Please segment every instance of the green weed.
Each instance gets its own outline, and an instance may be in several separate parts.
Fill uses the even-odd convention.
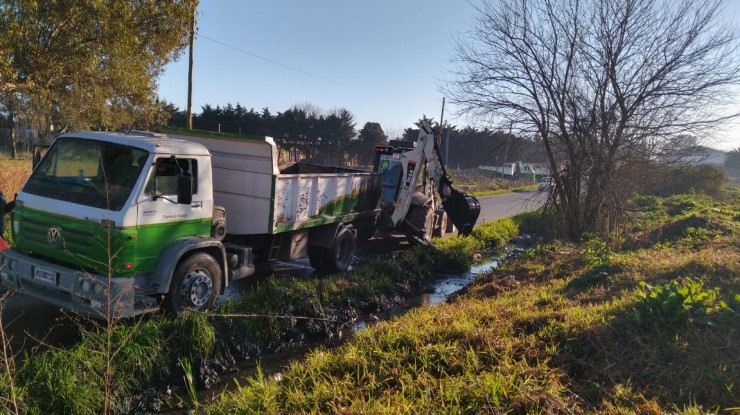
[[[637,300],[634,306],[634,316],[638,323],[650,323],[669,326],[677,326],[692,322],[704,324],[711,324],[709,317],[715,313],[729,313],[733,311],[725,301],[719,301],[720,288],[716,287],[712,289],[706,289],[701,281],[690,278],[685,278],[680,281],[674,280],[664,285],[658,286],[653,286],[643,281],[640,282],[640,290],[636,293]]]
[[[216,332],[214,327],[210,322],[208,313],[196,313],[190,312],[184,314],[172,323],[174,331],[173,341],[180,346],[180,356],[191,361],[211,354],[216,340]]]
[[[509,218],[504,218],[490,222],[486,222],[474,228],[471,236],[485,247],[495,249],[500,249],[510,240],[515,236],[519,234],[519,230],[513,219]]]
[[[47,351],[27,359],[18,372],[18,385],[25,397],[24,404],[30,413],[56,413],[97,414],[103,410],[104,384],[107,334],[102,327],[84,335],[82,341],[70,349],[56,349]],[[120,401],[156,381],[169,377],[171,364],[181,356],[192,356],[199,358],[212,347],[212,343],[205,339],[213,338],[213,329],[201,315],[185,315],[181,321],[160,317],[143,322],[128,324],[117,324],[112,330],[110,354],[112,360],[111,383],[115,387],[112,391],[112,401]],[[185,333],[197,327],[198,332]]]
[[[194,405],[196,409],[199,405],[195,379],[193,372],[192,366],[189,360],[183,358],[179,358],[178,363],[183,372],[183,378],[188,396],[192,405]]]
[[[539,235],[548,239],[552,238],[554,234],[554,212],[550,210],[539,209],[534,211],[520,213],[511,218],[514,222],[519,230],[520,233],[527,234],[532,234]]]

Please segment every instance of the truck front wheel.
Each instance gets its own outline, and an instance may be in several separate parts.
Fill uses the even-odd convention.
[[[177,315],[186,310],[205,311],[214,305],[221,291],[221,267],[211,255],[201,252],[185,258],[175,269],[169,291],[164,304],[167,310]]]

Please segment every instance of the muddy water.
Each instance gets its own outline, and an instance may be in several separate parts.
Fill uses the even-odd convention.
[[[499,260],[491,259],[488,261],[475,265],[467,273],[460,275],[452,275],[446,276],[440,279],[433,284],[434,291],[428,294],[428,299],[427,304],[435,305],[443,302],[459,291],[471,284],[477,276],[495,269],[499,267]]]
[[[381,320],[386,320],[402,314],[413,308],[425,305],[436,305],[445,302],[451,297],[471,284],[476,278],[479,275],[495,269],[500,265],[498,259],[490,259],[472,267],[469,271],[463,274],[456,274],[442,275],[431,284],[422,294],[408,298],[402,305],[375,315],[361,316],[352,328],[351,332],[356,332],[362,330],[369,325]]]
[[[51,304],[20,294],[7,293],[1,308],[3,329],[12,351],[19,357],[23,357],[26,353],[33,354],[37,349],[41,350],[51,347],[63,347],[79,340],[80,336],[80,319],[71,314],[66,313]]]
[[[377,314],[362,315],[354,325],[345,332],[345,339],[349,338],[355,333],[382,320],[387,320],[400,315],[416,307],[427,305],[436,305],[446,301],[473,282],[477,276],[495,269],[499,266],[499,259],[490,259],[472,267],[469,271],[463,274],[447,275],[442,275],[431,284],[422,294],[406,299],[404,303],[397,307]],[[257,374],[257,363],[263,375],[279,379],[281,370],[285,368],[292,362],[301,360],[308,347],[306,350],[284,354],[266,356],[246,365],[239,371],[223,375],[223,380],[213,388],[199,392],[199,399],[201,403],[211,401],[221,395],[225,391],[233,391],[237,389],[237,380],[246,378]],[[276,276],[312,277],[313,269],[306,265],[291,263],[275,264],[274,272]],[[229,298],[238,296],[241,291],[245,290],[250,283],[240,284],[238,283],[228,289],[224,297]],[[178,410],[170,413],[188,413]],[[238,383],[244,384],[243,380]]]

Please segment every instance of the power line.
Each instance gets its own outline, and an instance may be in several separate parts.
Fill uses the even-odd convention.
[[[201,34],[196,35],[199,37],[228,48],[264,61],[307,76],[329,83],[344,87],[346,88],[347,86],[341,83],[316,75],[297,68],[286,65],[281,63],[258,55],[242,49],[214,39],[208,37]]]

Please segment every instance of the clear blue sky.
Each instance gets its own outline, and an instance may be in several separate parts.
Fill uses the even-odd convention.
[[[267,106],[273,113],[283,111],[297,104],[311,103],[326,111],[344,107],[354,114],[359,129],[367,122],[379,122],[385,130],[410,127],[425,114],[438,120],[443,99],[438,87],[452,53],[453,38],[471,24],[474,8],[465,0],[256,0],[201,0],[198,18],[198,36],[195,43],[193,111],[199,114],[203,105],[241,104],[258,111]],[[177,62],[170,64],[160,82],[160,96],[184,110],[187,104],[187,54]]]
[[[198,35],[195,41],[193,111],[199,113],[203,105],[239,104],[259,111],[266,106],[273,113],[286,110],[297,104],[311,103],[325,111],[346,107],[354,116],[359,130],[366,122],[379,122],[387,133],[400,133],[424,115],[439,119],[442,101],[439,83],[449,69],[456,36],[470,29],[476,12],[468,0],[201,0],[198,12]],[[159,96],[184,110],[187,104],[187,54],[168,66],[159,83]],[[726,149],[740,147],[740,126],[719,139],[715,147]],[[456,119],[449,104],[444,117],[461,128],[469,124],[463,119]],[[729,0],[730,15],[740,16],[740,0]]]

